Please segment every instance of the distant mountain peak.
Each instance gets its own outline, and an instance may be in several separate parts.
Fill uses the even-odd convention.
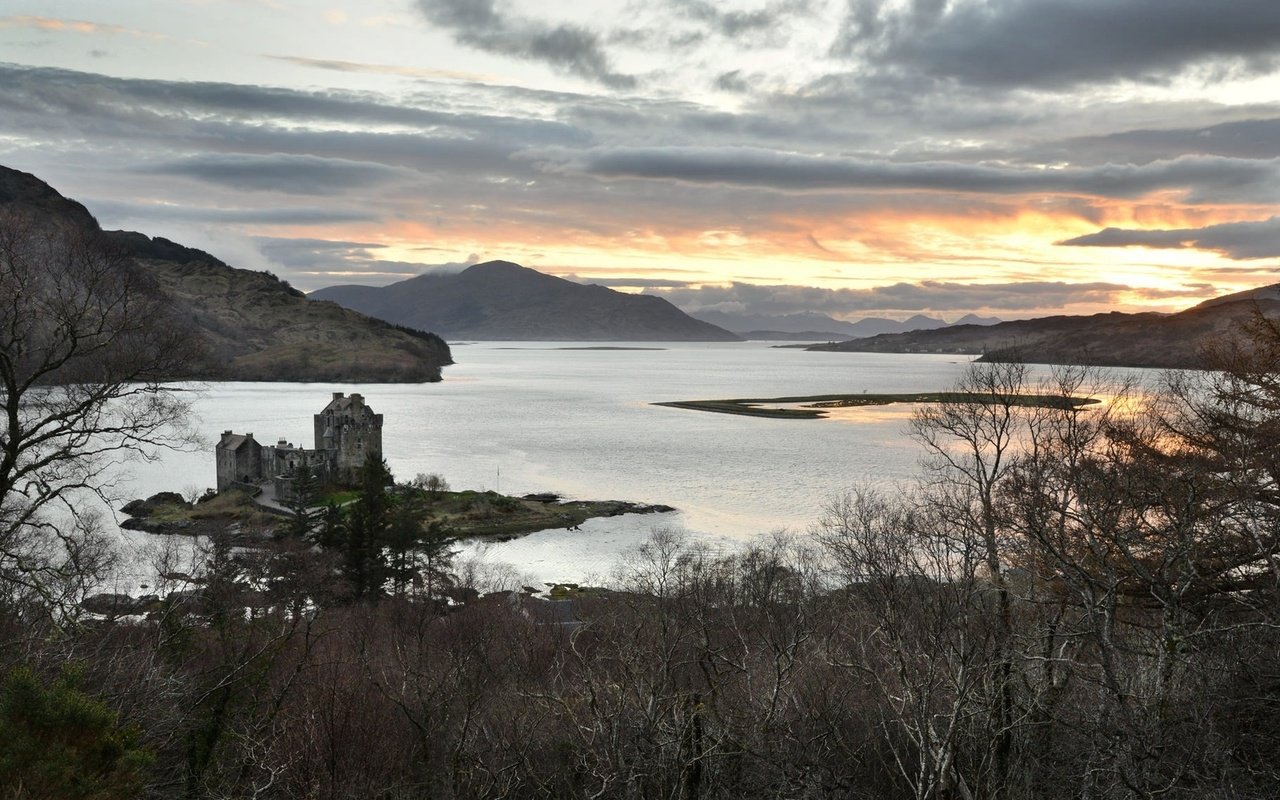
[[[466,268],[463,272],[477,273],[490,272],[516,272],[542,274],[532,269],[510,261],[498,259],[474,264]]]
[[[735,341],[741,338],[713,324],[690,317],[664,299],[654,296],[626,294],[600,285],[579,283],[503,260],[478,263],[456,274],[431,274],[381,287],[357,286],[332,286],[314,292],[311,297],[328,300],[397,324],[434,330],[453,338],[492,340],[637,341]]]
[[[997,317],[985,317],[970,313],[963,316],[951,324],[954,325],[992,325],[999,324],[1004,321]]]

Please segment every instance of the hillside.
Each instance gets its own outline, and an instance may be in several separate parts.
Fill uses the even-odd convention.
[[[621,293],[598,285],[583,285],[504,261],[494,261],[475,265],[457,274],[426,274],[383,287],[349,285],[329,287],[310,294],[313,299],[330,300],[366,314],[414,328],[428,328],[450,338],[494,340],[601,341],[737,341],[739,337],[716,326],[692,318],[661,297]]]
[[[1256,290],[1213,300],[1175,314],[1113,312],[1088,316],[1059,316],[1007,322],[985,327],[967,325],[935,330],[878,336],[833,344],[816,345],[806,349],[820,351],[903,353],[925,352],[983,354],[980,360],[1164,368],[1201,368],[1201,348],[1209,342],[1236,333],[1256,308],[1271,316],[1280,315],[1280,300],[1268,298],[1276,294],[1275,287],[1264,287],[1270,291]]]
[[[120,249],[133,267],[150,275],[175,308],[177,318],[189,322],[210,356],[194,373],[168,377],[233,380],[418,382],[441,380],[440,367],[452,363],[448,346],[436,335],[399,328],[330,303],[316,302],[269,273],[233,268],[207,253],[160,238],[127,231],[100,232],[108,246]],[[80,203],[67,199],[35,176],[0,166],[0,208],[19,213],[53,230],[100,233],[98,223]]]

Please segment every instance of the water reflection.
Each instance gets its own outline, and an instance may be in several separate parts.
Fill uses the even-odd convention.
[[[625,500],[672,505],[681,511],[660,521],[648,516],[594,520],[579,533],[552,531],[484,548],[490,556],[537,569],[547,580],[574,580],[641,542],[655,524],[683,526],[708,541],[739,541],[780,529],[804,531],[828,500],[853,484],[889,486],[915,477],[920,450],[903,433],[914,406],[908,403],[831,409],[826,420],[781,420],[735,416],[652,406],[653,402],[702,397],[769,397],[826,394],[931,392],[949,388],[969,365],[951,356],[815,353],[751,343],[664,344],[665,350],[564,350],[574,343],[478,343],[459,350],[442,383],[409,385],[211,383],[194,405],[210,451],[167,454],[160,463],[136,465],[132,479],[134,495],[214,484],[212,443],[222,431],[253,432],[261,440],[311,441],[312,418],[333,391],[362,392],[377,413],[385,414],[384,449],[391,469],[402,480],[420,473],[441,473],[455,489],[495,489],[514,494],[551,491],[573,498]]]

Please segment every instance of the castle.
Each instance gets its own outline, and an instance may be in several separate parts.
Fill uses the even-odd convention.
[[[293,476],[298,468],[306,465],[321,483],[356,483],[361,466],[370,454],[381,458],[383,415],[374,413],[358,392],[348,396],[336,391],[322,412],[314,415],[315,448],[307,449],[281,439],[274,445],[264,445],[256,441],[253,433],[235,434],[230,430],[224,431],[215,449],[218,492],[237,486],[254,489],[269,480],[274,483],[276,498],[287,499],[291,494]]]

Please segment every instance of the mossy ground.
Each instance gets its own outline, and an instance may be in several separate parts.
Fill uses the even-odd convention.
[[[424,527],[436,522],[459,538],[511,538],[536,531],[559,528],[575,528],[591,518],[629,513],[647,513],[671,510],[667,507],[641,505],[616,501],[559,501],[548,495],[545,499],[508,496],[491,491],[430,491],[400,486],[393,490],[417,492]],[[202,535],[224,530],[229,523],[239,523],[241,530],[268,533],[282,523],[284,517],[265,511],[243,491],[232,489],[194,505],[177,502],[157,502],[142,516],[155,527],[152,532]],[[321,505],[344,505],[355,499],[359,492],[339,488],[323,493]]]
[[[239,523],[243,532],[256,531],[265,533],[279,524],[281,518],[266,511],[254,503],[248,494],[241,490],[234,489],[225,491],[194,505],[175,502],[156,502],[143,516],[147,522],[163,527],[159,532],[189,535],[206,535],[223,531],[230,523]]]
[[[594,516],[601,515],[603,504],[589,501],[553,502],[502,495],[492,491],[446,491],[426,494],[427,523],[438,521],[449,528],[459,537],[512,537],[545,529],[574,527]]]

